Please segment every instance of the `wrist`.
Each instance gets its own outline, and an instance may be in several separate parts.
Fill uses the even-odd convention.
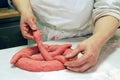
[[[30,10],[22,10],[20,11],[21,15],[25,15],[32,14],[34,13]]]
[[[25,12],[27,11],[23,11],[22,13],[21,11],[21,16],[30,16],[34,14],[30,11]]]
[[[92,36],[95,41],[98,41],[98,44],[102,46],[113,36],[118,27],[119,23],[117,19],[115,17],[111,16],[104,16],[102,17],[96,21],[94,30],[93,35],[94,36]]]
[[[95,34],[89,38],[92,40],[94,46],[95,45],[97,47],[102,48],[106,42],[107,40],[107,39],[99,35]]]

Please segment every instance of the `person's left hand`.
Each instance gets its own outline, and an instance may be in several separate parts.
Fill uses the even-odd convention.
[[[68,68],[67,69],[78,72],[84,72],[85,71],[94,65],[95,65],[98,59],[101,48],[100,46],[101,46],[102,42],[101,44],[98,42],[99,41],[95,41],[95,39],[91,37],[92,38],[89,38],[80,43],[72,52],[73,53],[71,53],[67,55],[66,54],[66,58],[69,58],[70,59],[76,56],[80,53],[82,53],[83,54],[81,58],[77,58],[76,60],[67,61],[64,65]],[[99,44],[100,44],[100,45],[97,45]]]

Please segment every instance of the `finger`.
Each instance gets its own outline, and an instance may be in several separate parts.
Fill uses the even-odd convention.
[[[82,66],[76,67],[68,67],[66,68],[72,71],[79,72],[83,72],[89,69],[90,68],[90,64],[88,63],[84,64]]]
[[[37,30],[36,25],[35,19],[33,22],[33,19],[29,19],[31,20],[27,20],[27,23],[32,30]]]
[[[70,67],[77,67],[82,65],[86,63],[85,61],[81,63],[80,62],[78,59],[76,59],[78,60],[68,61],[63,65]]]
[[[21,22],[21,31],[24,38],[27,39],[33,40],[33,36],[30,30],[31,30],[28,26],[27,24],[22,24]]]
[[[33,40],[33,36],[31,34],[24,31],[22,31],[22,34],[25,39]]]
[[[66,66],[75,67],[80,66],[84,64],[88,61],[88,57],[85,55],[84,54],[81,58],[71,61],[67,61],[64,65]]]
[[[25,31],[28,32],[28,27],[26,26],[29,26],[25,23],[21,23],[20,25],[21,31]]]
[[[87,70],[91,67],[91,64],[87,63],[85,65],[80,67],[79,70],[81,72],[83,72]]]
[[[78,47],[76,48],[70,53],[65,56],[67,58],[71,58],[76,56],[81,50],[81,49],[82,48]]]
[[[34,40],[33,36],[27,33],[24,33],[24,38],[30,40]]]

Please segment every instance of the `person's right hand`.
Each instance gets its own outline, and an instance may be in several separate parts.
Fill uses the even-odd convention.
[[[21,14],[21,18],[20,25],[21,32],[23,36],[25,39],[29,39],[33,40],[34,39],[33,36],[32,32],[33,30],[37,30],[36,23],[36,17],[31,13],[27,13],[25,14]]]

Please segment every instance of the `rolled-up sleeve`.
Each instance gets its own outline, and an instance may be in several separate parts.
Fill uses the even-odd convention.
[[[119,21],[120,23],[120,0],[95,0],[95,2],[93,12],[93,23],[98,19],[103,16],[111,15],[112,16],[116,17]]]

